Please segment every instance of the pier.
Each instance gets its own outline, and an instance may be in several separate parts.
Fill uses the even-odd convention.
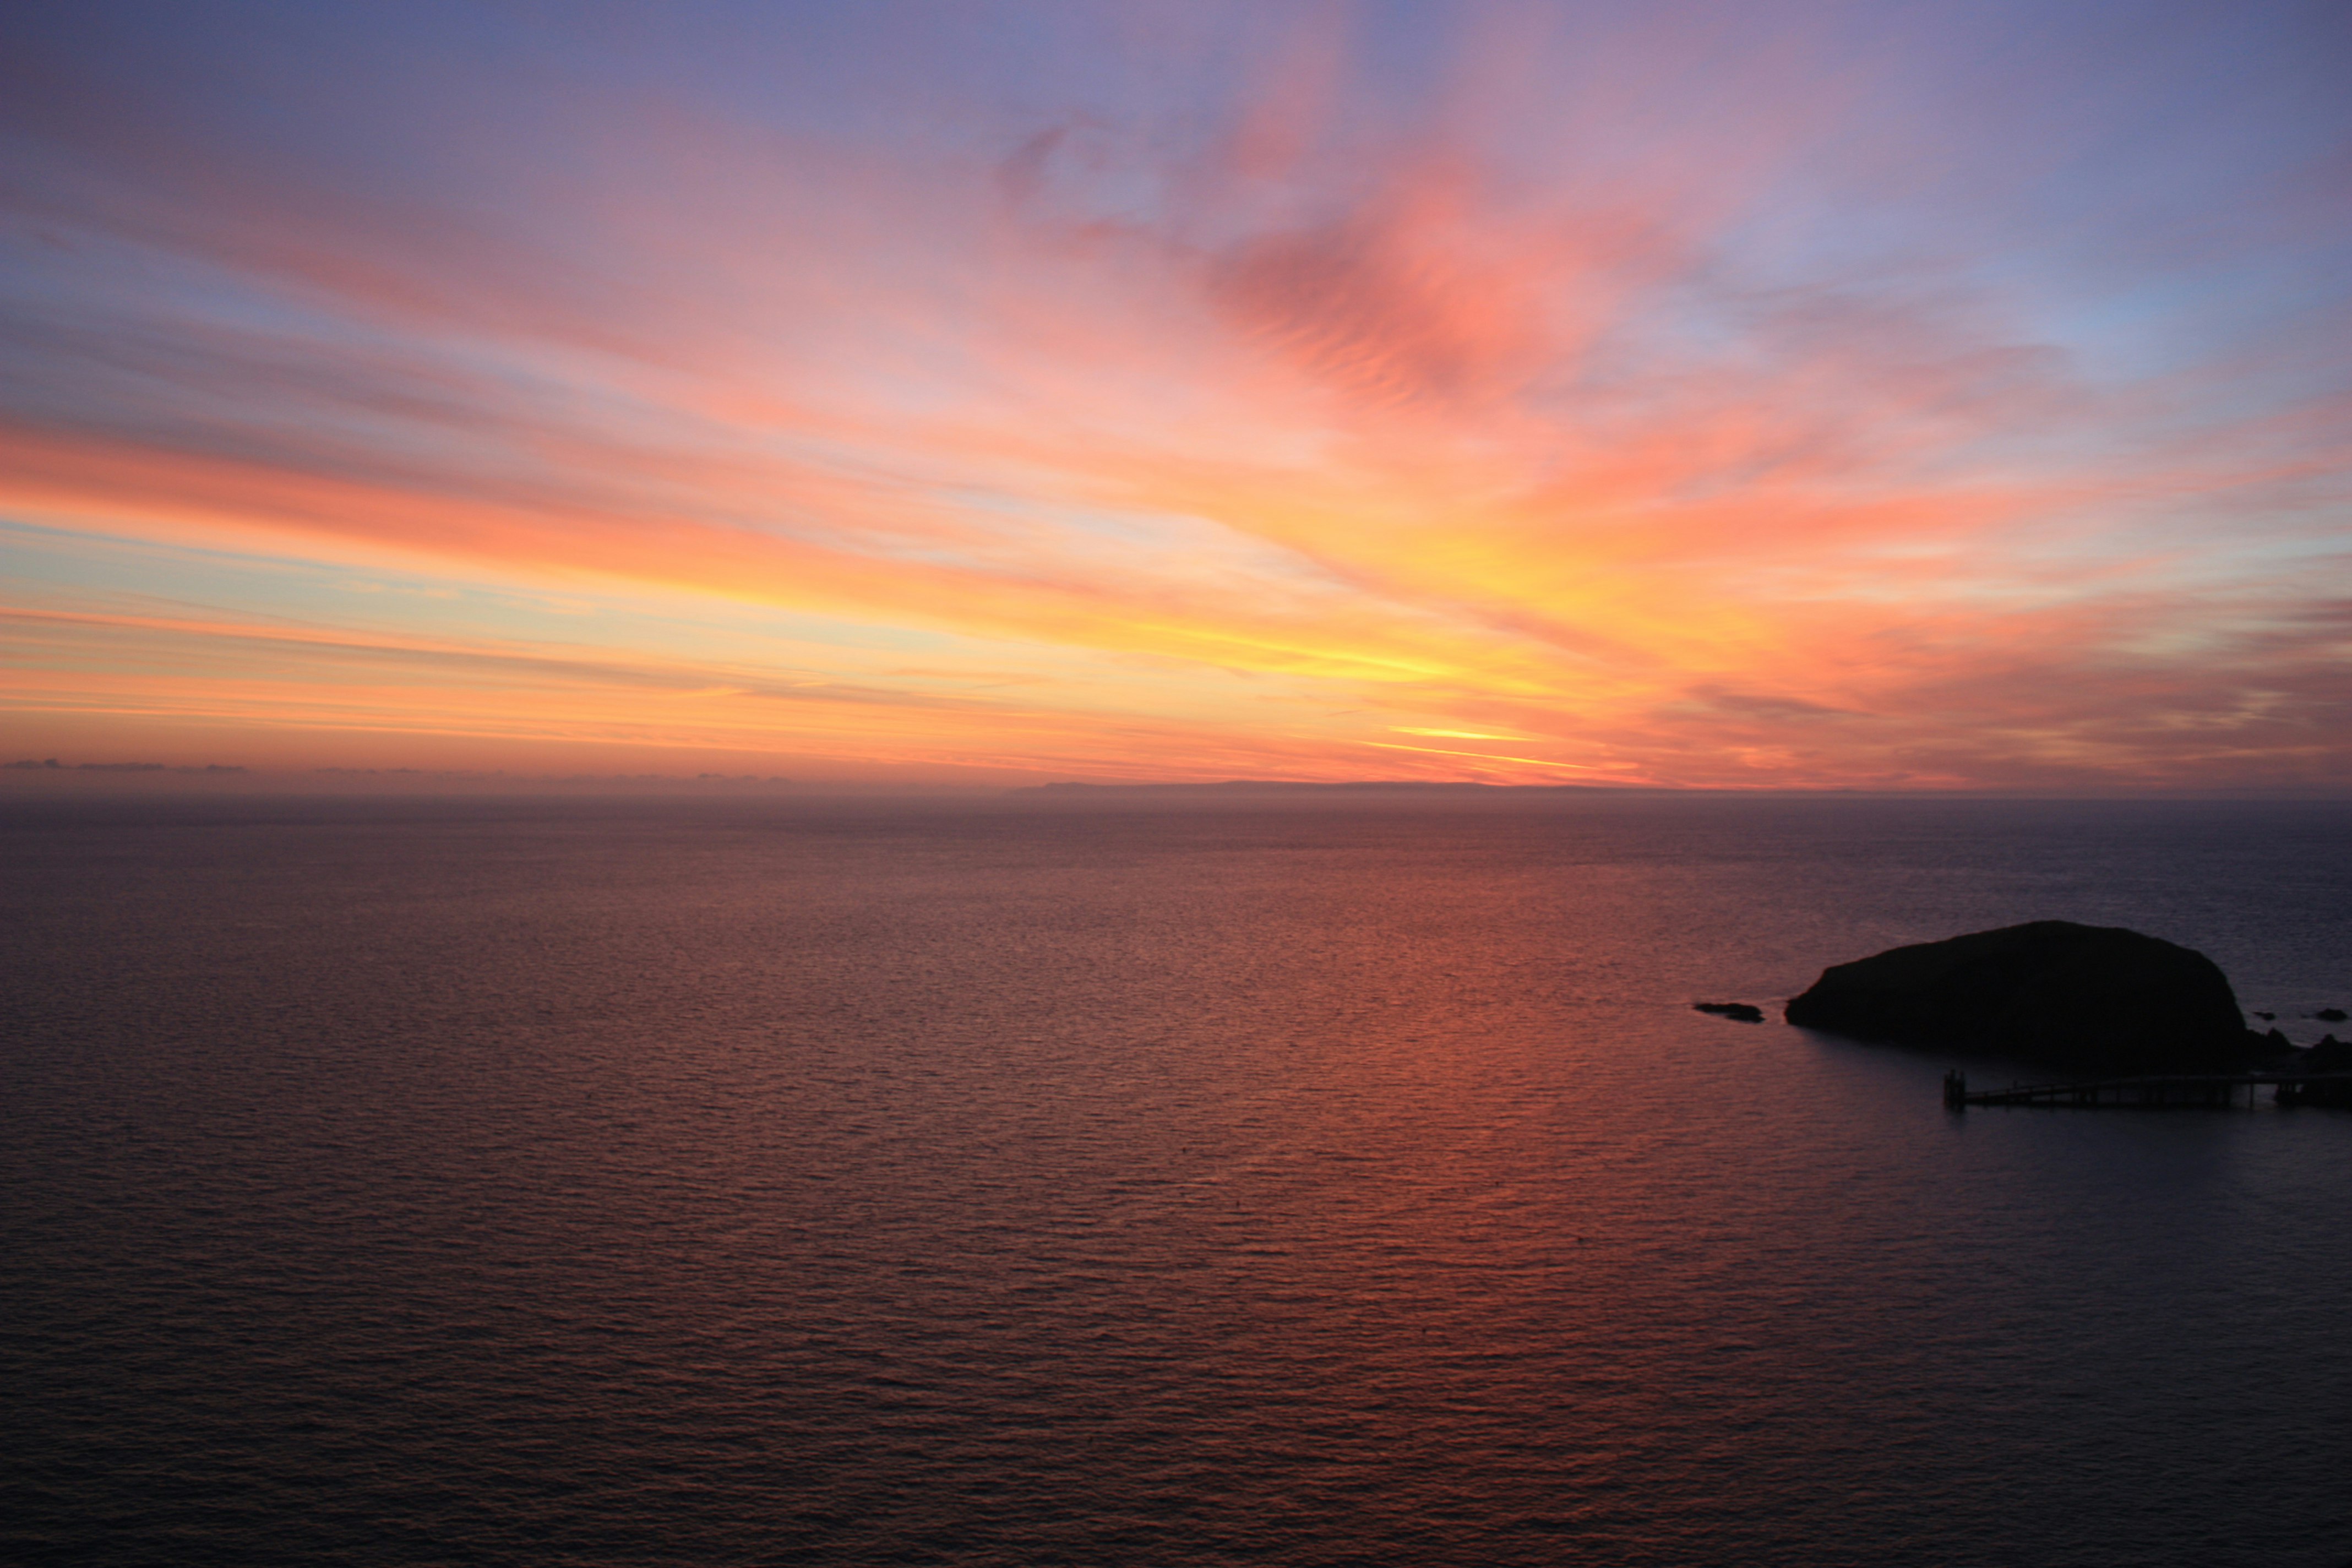
[[[1946,1107],[1958,1110],[1972,1106],[2030,1106],[2079,1108],[2233,1108],[2242,1089],[2245,1107],[2252,1109],[2259,1088],[2265,1085],[2278,1086],[2275,1099],[2280,1105],[2352,1105],[2352,1072],[2326,1073],[2259,1072],[2227,1074],[2190,1074],[2112,1078],[2011,1086],[1997,1089],[1969,1091],[1965,1074],[1954,1071],[1945,1075],[1943,1096]]]

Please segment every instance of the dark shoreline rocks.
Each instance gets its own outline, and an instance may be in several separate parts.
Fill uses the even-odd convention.
[[[1738,1021],[1754,1023],[1765,1022],[1765,1016],[1761,1009],[1753,1005],[1743,1003],[1702,1003],[1693,1004],[1694,1010]]]
[[[2305,1084],[2283,1083],[2277,1092],[2278,1104],[2286,1105],[2307,1105],[2352,1110],[2352,1080],[2338,1077]],[[2301,1056],[2300,1070],[2314,1075],[2334,1075],[2352,1073],[2352,1041],[2338,1041],[2331,1031]]]
[[[2069,1071],[2147,1073],[2233,1071],[2278,1056],[2285,1043],[2250,1033],[2225,974],[2202,953],[2128,930],[2049,920],[1904,947],[1831,968],[1785,1009],[1788,1023],[1864,1040],[1995,1054]]]

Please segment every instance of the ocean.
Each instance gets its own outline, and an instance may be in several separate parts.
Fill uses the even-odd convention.
[[[1778,1014],[1823,967],[1896,944],[2042,917],[2126,925],[2202,950],[2302,1044],[2352,994],[2352,806],[1594,795],[1158,795],[984,800],[16,802],[0,808],[0,1387],[6,1389],[0,1558],[25,1564],[1988,1564],[2340,1568],[2352,1559],[2352,1112],[1945,1110],[1943,1070],[2003,1082],[2023,1069],[1811,1036]],[[1763,1026],[1696,1014],[1698,1000],[1760,1003]]]

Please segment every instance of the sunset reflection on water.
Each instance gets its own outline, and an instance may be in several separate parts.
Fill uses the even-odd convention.
[[[1948,1116],[1931,1058],[1696,1015],[1693,1000],[1787,996],[1828,960],[2035,911],[2131,921],[2212,952],[2252,1003],[2312,1009],[2344,946],[2340,811],[1627,800],[1530,809],[306,805],[185,808],[179,821],[88,810],[9,818],[13,1045],[5,1062],[8,1359],[29,1466],[5,1526],[19,1549],[136,1563],[475,1560],[1544,1563],[2289,1562],[2322,1531],[2352,1370],[2320,1333],[2352,1275],[2332,1220],[2351,1122],[2329,1113]]]

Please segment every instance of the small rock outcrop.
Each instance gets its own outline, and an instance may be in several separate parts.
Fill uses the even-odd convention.
[[[2307,1051],[2298,1052],[2293,1070],[2313,1077],[2313,1081],[2282,1083],[2276,1091],[2277,1103],[2284,1106],[2305,1105],[2352,1109],[2352,1078],[2341,1075],[2352,1075],[2352,1041],[2338,1041],[2331,1032]]]
[[[2147,1073],[2229,1070],[2272,1053],[2248,1030],[2226,975],[2202,953],[2128,930],[2049,920],[1892,950],[1829,969],[1785,1010],[1789,1023],[1865,1040],[1985,1052],[2071,1071]]]
[[[1762,1010],[1752,1004],[1736,1003],[1697,1003],[1693,1005],[1695,1010],[1738,1021],[1755,1023],[1761,1023],[1766,1019]]]

